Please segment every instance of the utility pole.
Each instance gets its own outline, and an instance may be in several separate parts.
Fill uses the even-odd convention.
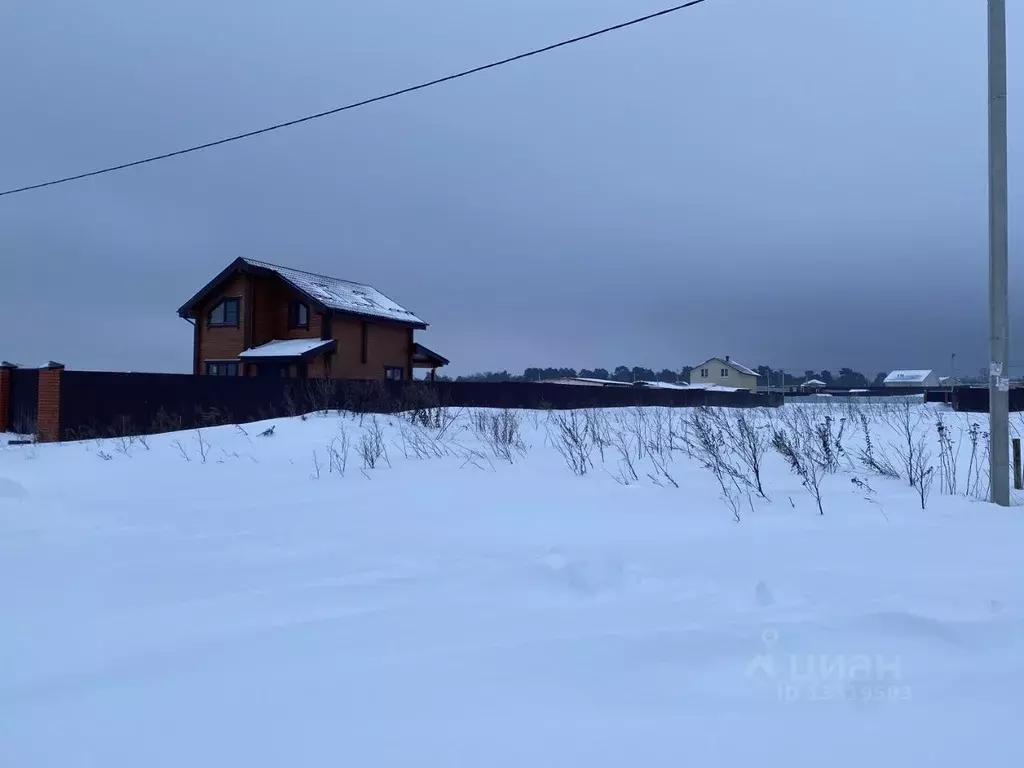
[[[1007,188],[1006,21],[1005,0],[988,0],[989,170],[989,272],[990,350],[989,385],[990,393],[990,474],[991,502],[1009,507],[1009,460],[1008,395],[1009,391],[1008,340],[1008,231]]]

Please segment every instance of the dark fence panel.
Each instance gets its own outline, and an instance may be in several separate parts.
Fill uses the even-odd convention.
[[[521,382],[409,382],[225,377],[161,374],[63,371],[61,387],[61,439],[71,439],[134,433],[151,433],[260,420],[329,409],[385,413],[437,406],[536,409],[558,409],[647,405],[681,407],[691,406],[770,407],[782,405],[781,394],[761,395],[748,392],[717,392],[621,387],[597,387]]]
[[[31,435],[36,434],[38,402],[38,383],[39,373],[38,369],[22,369],[11,369],[9,410],[7,422],[9,431],[19,434]]]
[[[952,402],[954,410],[961,412],[989,412],[989,390],[984,387],[957,387],[953,389]],[[1014,388],[1009,391],[1009,411],[1024,411],[1024,389]]]
[[[924,387],[873,387],[858,389],[853,389],[825,388],[820,391],[837,396],[862,397],[881,397],[922,395],[934,390]]]

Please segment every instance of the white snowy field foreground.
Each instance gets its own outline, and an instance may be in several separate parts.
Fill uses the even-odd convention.
[[[556,414],[521,413],[522,447],[506,462],[473,429],[487,414],[463,412],[438,441],[436,428],[411,428],[405,416],[377,418],[388,456],[364,472],[357,448],[375,420],[335,414],[232,427],[130,440],[13,447],[0,449],[0,765],[7,766],[567,766],[1020,766],[1024,751],[1018,732],[1024,669],[1024,512],[942,493],[937,477],[925,511],[907,482],[871,476],[857,462],[857,416],[836,407],[788,406],[780,412],[750,415],[767,431],[802,408],[812,422],[847,417],[842,465],[821,482],[824,516],[779,455],[769,449],[762,474],[769,501],[745,498],[736,523],[713,475],[677,443],[662,462],[678,489],[645,456],[636,460],[638,480],[625,485],[614,447],[594,448],[586,475],[574,475],[556,449]],[[625,409],[601,414],[610,432],[641,418],[650,437],[663,418],[679,430],[689,412]],[[969,427],[966,417],[914,405],[937,466],[936,417],[943,414],[959,439]],[[875,446],[897,441],[881,409],[867,410]],[[326,447],[340,451],[340,424],[351,445],[344,477]],[[437,446],[440,457],[416,459],[408,440]],[[959,488],[964,489],[969,447],[960,451]]]

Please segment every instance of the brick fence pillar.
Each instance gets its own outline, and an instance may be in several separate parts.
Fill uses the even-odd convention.
[[[62,373],[65,365],[51,361],[48,365],[40,369],[38,385],[38,398],[37,429],[39,442],[49,442],[60,441],[60,396]]]
[[[11,380],[12,372],[17,366],[11,363],[4,361],[0,363],[0,433],[6,432],[9,428],[8,419],[11,403]]]

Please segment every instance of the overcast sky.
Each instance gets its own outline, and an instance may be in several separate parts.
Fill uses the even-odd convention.
[[[245,255],[372,284],[431,323],[419,340],[452,359],[452,373],[539,365],[680,367],[716,355],[796,370],[849,365],[867,372],[903,367],[958,368],[976,370],[987,358],[986,0],[711,0],[690,10],[477,76],[283,131],[166,162],[0,199],[0,357],[31,365],[55,358],[75,368],[190,371],[192,333],[175,309],[233,258]],[[669,5],[669,0],[453,0],[340,3],[327,0],[9,0],[0,5],[0,187],[10,188],[174,149],[328,108],[562,39]],[[1011,292],[1015,330],[1024,314],[1021,260],[1014,251],[1024,196],[1016,141],[1024,108],[1019,63],[1024,17],[1009,8]],[[1021,336],[1010,333],[1014,373],[1024,373]]]

